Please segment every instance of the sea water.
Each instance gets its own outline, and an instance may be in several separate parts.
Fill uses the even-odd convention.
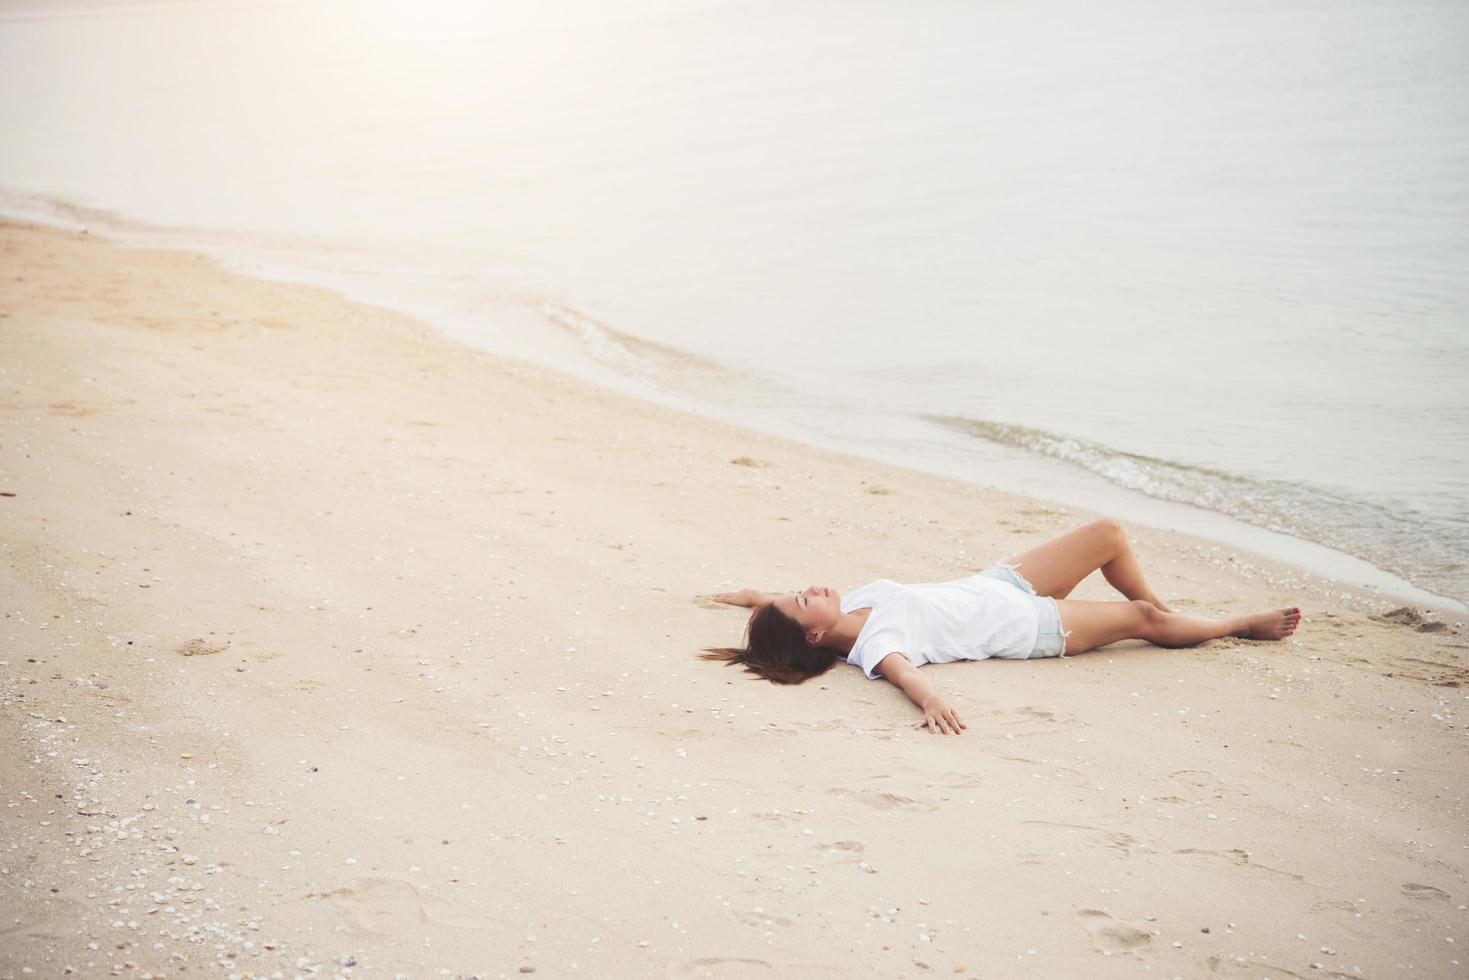
[[[39,2],[0,0],[0,208],[17,215],[72,221],[134,241],[204,249],[252,270],[322,282],[420,315],[467,342],[802,440],[1085,506],[1102,506],[1241,541],[1255,528],[1332,549],[1325,564],[1349,581],[1369,578],[1344,552],[1444,597],[1469,598],[1469,61],[1469,6],[1459,0],[890,2],[660,0]]]

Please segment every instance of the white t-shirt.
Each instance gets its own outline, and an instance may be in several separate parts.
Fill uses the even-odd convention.
[[[844,613],[870,607],[871,611],[846,660],[862,668],[869,679],[879,679],[874,667],[894,651],[903,654],[913,665],[993,658],[1026,659],[1035,646],[1039,629],[1039,617],[1034,598],[1006,582],[978,575],[945,583],[903,585],[885,578],[862,587],[842,599],[841,608]]]

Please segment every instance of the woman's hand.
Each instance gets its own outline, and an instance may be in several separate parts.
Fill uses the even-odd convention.
[[[731,605],[753,608],[763,604],[770,599],[765,593],[753,589],[745,588],[732,592],[715,594],[711,597],[714,601]]]
[[[960,734],[967,726],[959,718],[954,709],[941,698],[935,696],[922,705],[924,719],[912,727],[919,728],[927,725],[931,733]]]

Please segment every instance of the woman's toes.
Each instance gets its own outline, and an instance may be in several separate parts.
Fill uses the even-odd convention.
[[[1255,617],[1248,631],[1249,638],[1261,640],[1277,640],[1282,639],[1294,632],[1299,622],[1298,610],[1288,609],[1282,609],[1269,613],[1262,613]]]

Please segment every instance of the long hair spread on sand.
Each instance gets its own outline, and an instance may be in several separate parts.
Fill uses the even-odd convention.
[[[699,655],[701,659],[743,665],[747,671],[778,684],[797,684],[828,671],[843,657],[842,652],[834,648],[810,644],[807,640],[802,627],[775,607],[774,603],[767,602],[757,608],[748,621],[743,648],[707,648]]]

